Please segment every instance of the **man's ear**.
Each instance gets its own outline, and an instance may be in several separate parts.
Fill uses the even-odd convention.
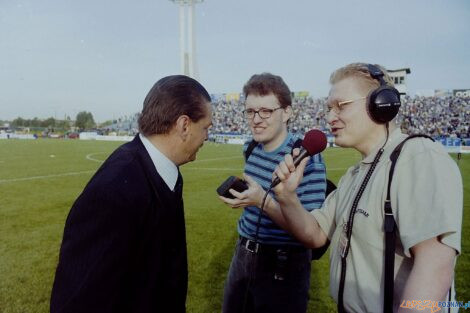
[[[178,135],[184,140],[186,140],[189,134],[190,127],[191,123],[191,119],[186,115],[183,115],[179,116],[175,124],[175,129]]]
[[[293,117],[293,113],[292,106],[287,106],[287,107],[283,109],[283,122],[287,123]]]

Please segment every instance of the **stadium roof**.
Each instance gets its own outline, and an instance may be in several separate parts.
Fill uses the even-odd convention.
[[[410,74],[411,73],[410,68],[402,68],[400,69],[394,69],[396,70],[387,69],[388,72],[395,72],[406,71],[406,74]]]

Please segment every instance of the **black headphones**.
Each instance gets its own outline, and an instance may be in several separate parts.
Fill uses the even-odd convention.
[[[380,68],[368,63],[367,68],[372,78],[377,79],[380,83],[380,87],[374,90],[368,95],[367,102],[367,108],[369,115],[373,121],[379,124],[385,124],[392,120],[397,114],[401,105],[400,94],[397,89],[387,84],[383,78],[384,74]]]

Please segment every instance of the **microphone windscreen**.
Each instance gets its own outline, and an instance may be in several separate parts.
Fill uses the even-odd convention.
[[[312,130],[311,130],[306,133],[302,142],[302,146],[307,150],[309,155],[311,156],[313,155],[321,152],[326,148],[327,144],[327,139],[324,133],[318,130],[314,129]]]

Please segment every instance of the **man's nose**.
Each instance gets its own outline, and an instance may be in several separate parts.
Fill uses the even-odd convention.
[[[253,121],[256,123],[259,123],[263,121],[263,119],[261,117],[259,112],[255,112],[253,117]]]
[[[327,114],[327,123],[330,124],[331,124],[338,120],[338,116],[336,112],[334,111],[336,110],[330,110]]]

